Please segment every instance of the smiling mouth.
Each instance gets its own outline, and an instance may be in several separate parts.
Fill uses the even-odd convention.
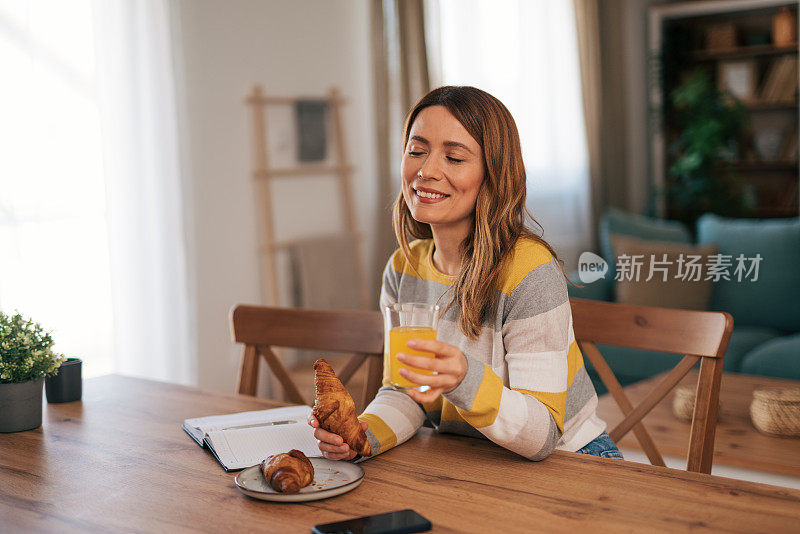
[[[426,199],[430,199],[434,200],[443,199],[449,197],[450,195],[440,193],[436,193],[414,189],[415,193],[420,197]]]

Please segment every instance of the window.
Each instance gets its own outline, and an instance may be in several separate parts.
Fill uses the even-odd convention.
[[[425,5],[431,20],[428,31],[433,30],[432,49],[438,51],[431,60],[443,85],[475,85],[499,98],[514,116],[520,135],[528,184],[528,207],[545,231],[544,237],[556,248],[562,258],[576,265],[578,255],[589,248],[589,177],[576,32],[572,2],[545,0],[441,0]]]
[[[90,0],[41,0],[19,1],[0,0],[0,63],[3,67],[3,81],[0,85],[0,269],[0,309],[9,314],[18,310],[53,331],[57,351],[83,358],[85,377],[112,372],[112,313],[101,134],[95,82],[95,53]]]

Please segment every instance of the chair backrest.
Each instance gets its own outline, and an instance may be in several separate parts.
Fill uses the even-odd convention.
[[[367,362],[368,375],[364,393],[365,399],[379,388],[382,369],[383,343],[383,329],[381,313],[374,311],[328,310],[314,310],[244,305],[237,305],[230,311],[230,324],[233,341],[245,344],[237,388],[240,394],[256,395],[260,357],[264,358],[283,386],[290,400],[298,403],[307,404],[289,375],[273,351],[272,347],[280,347],[350,353],[356,353],[338,377],[345,383],[349,380],[362,363]]]
[[[686,310],[620,304],[580,299],[570,299],[575,337],[583,353],[590,361],[623,413],[625,418],[608,433],[615,442],[632,430],[653,465],[665,465],[662,457],[641,421],[699,361],[700,369],[697,386],[697,397],[693,414],[686,470],[707,473],[711,472],[723,357],[727,348],[733,326],[733,319],[729,313]],[[598,349],[595,343],[680,354],[685,356],[642,401],[636,408],[632,406],[618,381]]]

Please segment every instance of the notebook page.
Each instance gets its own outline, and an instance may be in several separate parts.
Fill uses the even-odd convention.
[[[288,452],[292,449],[300,450],[307,456],[322,456],[313,434],[313,430],[304,420],[296,423],[230,430],[216,430],[208,433],[208,438],[223,465],[229,469],[241,469],[258,464],[269,455]]]
[[[291,406],[285,407],[263,410],[236,413],[188,419],[184,421],[185,425],[191,428],[196,428],[203,434],[207,434],[212,431],[226,428],[273,421],[289,420],[305,422],[308,415],[311,411],[310,406]]]

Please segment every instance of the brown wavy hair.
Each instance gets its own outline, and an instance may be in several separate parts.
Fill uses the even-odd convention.
[[[484,158],[484,179],[478,192],[473,220],[473,229],[461,244],[463,261],[454,286],[454,295],[446,309],[455,303],[460,307],[459,328],[469,339],[477,339],[485,312],[492,315],[496,311],[494,295],[503,264],[519,238],[524,237],[542,244],[557,261],[563,273],[563,265],[550,245],[526,226],[526,217],[541,229],[541,227],[526,209],[526,176],[517,127],[511,114],[499,100],[486,92],[471,86],[444,86],[433,90],[423,97],[409,113],[404,129],[403,150],[405,150],[413,123],[422,110],[431,106],[443,106],[458,120],[481,147]],[[399,245],[408,263],[415,267],[412,261],[408,235],[418,239],[433,238],[430,224],[415,221],[400,191],[393,209],[393,227]]]

